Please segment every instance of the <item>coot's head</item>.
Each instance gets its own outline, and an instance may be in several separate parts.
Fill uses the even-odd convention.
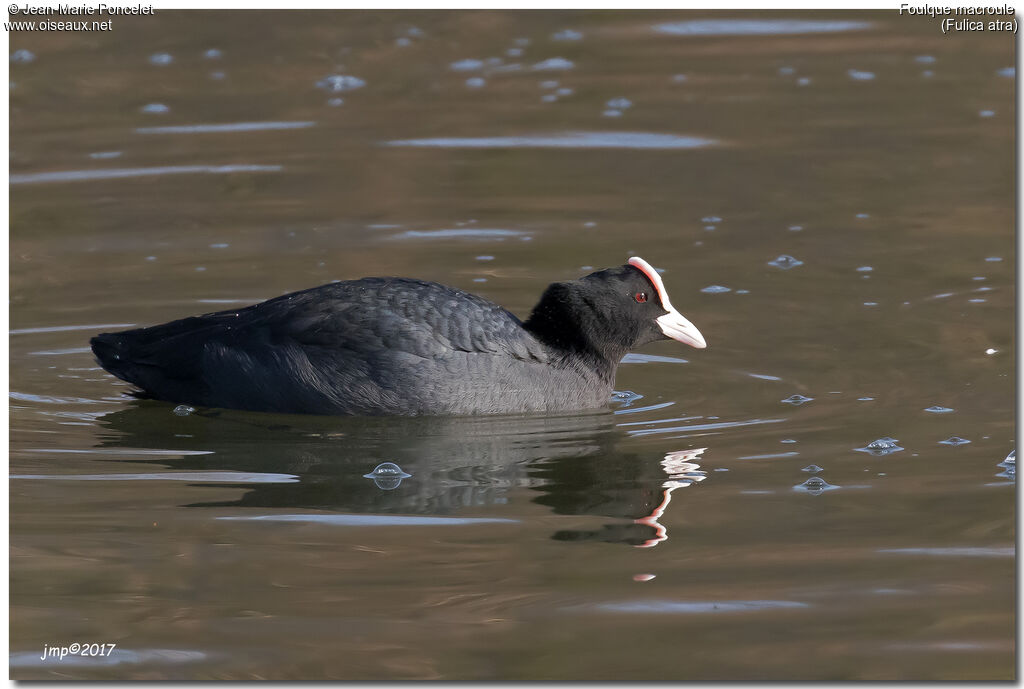
[[[548,343],[568,349],[590,350],[617,362],[625,352],[653,341],[671,338],[697,348],[706,348],[706,342],[698,329],[673,307],[661,277],[649,263],[638,257],[634,257],[625,265],[596,272],[574,281],[551,284],[543,296],[525,326]]]

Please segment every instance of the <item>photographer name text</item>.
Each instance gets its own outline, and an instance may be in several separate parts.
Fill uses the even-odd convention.
[[[40,6],[36,7],[29,5],[19,6],[15,4],[9,5],[8,10],[10,15],[41,16],[63,16],[67,15],[80,16],[91,16],[98,15],[115,16],[138,15],[155,15],[153,5],[115,6],[100,3],[94,6],[65,4],[59,4],[55,6]]]

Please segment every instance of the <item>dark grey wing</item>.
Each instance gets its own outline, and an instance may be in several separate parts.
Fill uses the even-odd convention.
[[[237,342],[243,351],[212,349],[210,353],[218,362],[217,370],[242,362],[276,372],[277,388],[254,391],[260,396],[298,401],[300,409],[332,408],[340,412],[362,414],[387,413],[409,414],[454,411],[467,407],[467,398],[494,397],[520,378],[520,370],[548,361],[546,348],[527,332],[515,315],[480,297],[435,283],[401,278],[371,278],[337,283],[289,295],[254,306],[245,319],[258,324],[262,337],[245,336]],[[250,347],[249,342],[267,342],[267,346]]]
[[[301,345],[329,348],[364,356],[387,352],[399,352],[426,359],[443,358],[454,352],[500,355],[524,361],[547,362],[547,350],[522,325],[518,318],[498,305],[466,292],[431,282],[394,278],[369,278],[361,280],[330,285],[290,296],[285,317],[272,324],[277,333]]]
[[[457,408],[465,395],[479,391],[479,380],[515,380],[514,368],[547,361],[546,350],[511,313],[479,297],[434,283],[396,278],[374,278],[331,284],[283,296],[242,309],[217,312],[148,328],[102,335],[93,339],[93,349],[106,369],[159,398],[199,405],[285,412],[365,414],[411,414]]]

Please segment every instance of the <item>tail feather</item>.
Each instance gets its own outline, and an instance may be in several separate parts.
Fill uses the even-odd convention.
[[[103,333],[90,339],[90,346],[99,364],[107,371],[129,382],[136,382],[130,378],[129,366],[125,356],[125,342],[120,333]]]
[[[187,333],[176,333],[165,326],[153,328],[144,328],[113,333],[104,333],[91,338],[90,344],[98,362],[104,369],[121,379],[138,386],[150,396],[172,399],[176,397],[184,399],[194,397],[196,390],[197,365],[196,360],[198,349],[188,341]]]

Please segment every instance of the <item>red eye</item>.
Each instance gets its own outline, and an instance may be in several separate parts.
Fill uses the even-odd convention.
[[[635,302],[639,303],[645,303],[648,298],[646,292],[639,292],[634,295]]]

